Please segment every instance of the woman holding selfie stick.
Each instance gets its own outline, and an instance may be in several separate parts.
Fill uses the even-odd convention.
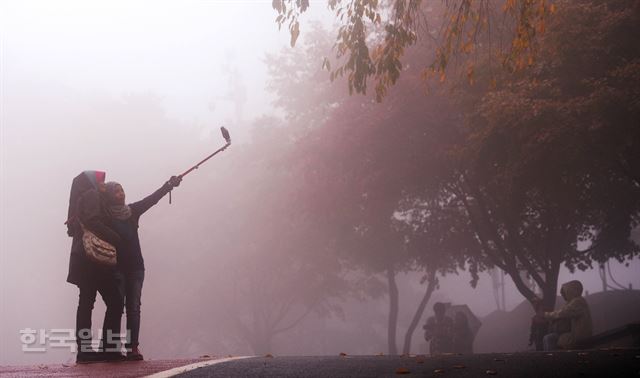
[[[115,244],[117,252],[117,265],[121,278],[121,293],[123,294],[126,314],[126,322],[127,338],[126,342],[127,360],[143,360],[143,356],[140,352],[139,347],[140,316],[141,296],[145,270],[138,232],[140,217],[182,181],[180,177],[172,176],[164,185],[153,193],[140,201],[129,204],[125,203],[125,193],[123,187],[118,182],[109,182],[105,184],[108,203],[107,211],[111,218],[111,223],[114,230],[120,237],[120,241]]]

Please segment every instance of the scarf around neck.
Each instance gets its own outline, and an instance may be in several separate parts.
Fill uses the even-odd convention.
[[[130,207],[127,205],[110,205],[109,208],[109,212],[112,218],[120,220],[126,220],[130,218],[132,214],[131,211]]]

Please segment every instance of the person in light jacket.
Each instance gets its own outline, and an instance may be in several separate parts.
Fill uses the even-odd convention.
[[[566,283],[562,285],[560,292],[566,303],[558,310],[544,313],[545,319],[552,321],[570,321],[570,331],[562,333],[552,333],[545,336],[543,342],[545,350],[553,350],[558,348],[569,349],[573,347],[581,341],[591,336],[593,329],[591,315],[589,307],[585,299],[582,295],[583,287],[580,281],[575,280]]]

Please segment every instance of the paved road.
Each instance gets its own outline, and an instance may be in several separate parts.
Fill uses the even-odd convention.
[[[411,376],[444,378],[455,377],[516,377],[520,378],[535,377],[640,377],[640,350],[605,350],[581,352],[557,352],[550,354],[545,353],[485,354],[468,356],[414,357],[370,356],[302,357],[278,357],[270,358],[258,357],[227,362],[197,369],[178,375],[182,378],[211,377],[276,377],[280,378],[297,377],[323,378],[332,377],[386,377]]]
[[[192,370],[177,376],[190,378],[197,377],[276,377],[280,378],[299,377],[324,378],[331,377],[424,377],[447,378],[482,377],[516,377],[520,378],[547,377],[640,377],[640,350],[605,350],[578,352],[495,354],[484,354],[468,356],[450,356],[432,357],[416,356],[406,357],[372,356],[274,357],[253,357],[231,361],[227,358],[206,358],[186,360],[155,360],[104,364],[72,365],[8,366],[0,367],[0,378],[11,377],[139,377],[155,373],[170,377],[176,367],[179,373],[193,368],[191,364],[215,364]]]

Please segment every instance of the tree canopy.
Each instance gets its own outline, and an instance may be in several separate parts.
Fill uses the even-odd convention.
[[[330,59],[325,59],[323,66],[330,70],[332,79],[346,74],[349,92],[366,93],[369,81],[374,80],[376,97],[379,102],[385,97],[390,87],[395,84],[406,66],[403,62],[407,49],[417,44],[433,47],[433,52],[426,59],[415,62],[421,67],[423,78],[437,77],[444,80],[448,68],[459,59],[465,63],[464,69],[469,79],[473,80],[473,63],[471,59],[479,52],[490,56],[500,65],[512,70],[521,69],[534,60],[537,54],[539,37],[544,34],[548,17],[556,11],[556,4],[547,0],[505,0],[500,2],[488,0],[444,0],[440,2],[413,0],[328,0],[328,7],[335,15],[338,26],[334,47],[335,57],[333,68]],[[273,0],[272,5],[278,14],[276,21],[279,26],[287,25],[291,35],[291,46],[295,45],[301,30],[299,16],[310,8],[309,0]]]

